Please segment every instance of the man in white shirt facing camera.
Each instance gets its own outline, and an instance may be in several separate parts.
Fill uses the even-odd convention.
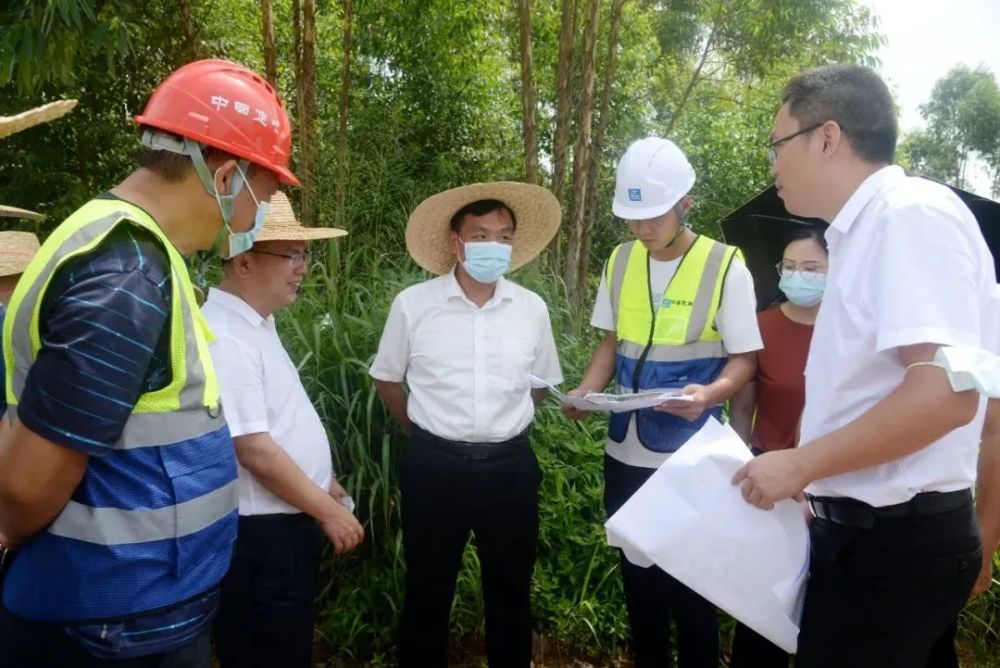
[[[452,189],[427,199],[412,212],[406,234],[408,251],[419,266],[439,276],[408,288],[395,297],[370,374],[387,408],[409,434],[401,475],[403,538],[407,566],[404,602],[400,625],[399,660],[402,668],[444,668],[447,664],[449,616],[463,551],[471,531],[479,555],[485,604],[487,656],[491,667],[529,667],[531,659],[530,584],[535,561],[538,532],[538,487],[542,476],[527,434],[536,404],[546,393],[529,380],[531,374],[552,385],[563,382],[546,305],[539,296],[502,277],[535,258],[555,235],[561,215],[556,197],[541,187],[519,183],[483,183]]]
[[[211,289],[202,310],[216,337],[210,351],[218,373],[224,410],[235,445],[239,468],[239,529],[230,569],[223,581],[219,611],[214,630],[217,654],[222,668],[253,666],[312,666],[314,587],[325,534],[339,553],[351,550],[363,540],[363,529],[345,504],[347,495],[334,476],[328,435],[299,378],[298,371],[279,340],[273,313],[294,303],[308,269],[308,242],[347,234],[334,228],[306,228],[297,221],[287,197],[279,192],[273,194],[263,228],[251,250],[226,262],[221,287]]]

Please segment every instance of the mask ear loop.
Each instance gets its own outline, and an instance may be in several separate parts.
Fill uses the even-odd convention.
[[[943,369],[945,369],[944,365],[940,363],[931,361],[923,361],[919,362],[915,362],[911,364],[906,367],[905,372],[909,372],[912,368],[923,366],[931,366]]]

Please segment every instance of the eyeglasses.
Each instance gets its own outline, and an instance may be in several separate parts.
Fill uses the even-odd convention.
[[[286,254],[272,252],[254,249],[251,249],[251,252],[278,257],[287,258],[290,269],[295,269],[303,265],[303,263],[307,262],[310,256],[308,251],[300,253]]]
[[[773,167],[777,157],[777,150],[783,145],[789,141],[801,135],[815,130],[824,125],[826,121],[824,121],[808,127],[786,136],[780,139],[773,141],[768,148],[767,151],[769,162]]]
[[[826,273],[827,267],[823,264],[819,262],[805,262],[797,265],[783,260],[776,263],[775,268],[779,276],[782,277],[787,273],[800,272],[805,279],[814,279]]]

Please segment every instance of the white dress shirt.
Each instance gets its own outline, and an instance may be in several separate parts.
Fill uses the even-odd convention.
[[[528,427],[534,414],[529,373],[555,385],[563,381],[546,305],[538,295],[503,278],[497,282],[493,297],[480,309],[466,297],[452,272],[402,290],[392,304],[375,359],[369,371],[374,379],[391,382],[407,381],[409,392],[407,412],[411,422],[444,439],[472,442],[499,442],[512,438]]]
[[[973,215],[947,187],[923,179],[907,177],[901,168],[893,166],[881,169],[862,183],[833,221],[826,234],[829,246],[829,269],[826,292],[817,318],[806,369],[806,403],[801,425],[801,444],[807,448],[810,442],[852,422],[892,392],[903,380],[906,371],[895,349],[902,346],[925,344],[980,346],[995,281],[992,258]],[[965,490],[974,484],[983,413],[982,408],[975,419],[921,450],[893,462],[815,481],[806,490],[817,496],[848,496],[879,507],[904,502],[921,492]]]
[[[219,380],[223,408],[232,437],[268,432],[313,483],[325,490],[329,488],[332,475],[332,459],[328,437],[319,417],[302,384],[297,370],[278,337],[273,316],[264,318],[241,298],[218,289],[211,289],[202,310],[216,338],[209,347]],[[302,512],[266,490],[244,467],[238,466],[239,515],[257,515]]]
[[[726,275],[721,299],[715,323],[728,354],[737,354],[755,351],[763,347],[756,312],[756,300],[752,276],[742,261],[734,258]],[[607,438],[605,450],[607,455],[630,466],[650,468],[657,468],[669,458],[670,453],[655,452],[645,447],[638,439],[635,419],[630,419],[624,440],[620,443]],[[681,258],[669,261],[660,261],[650,257],[650,285],[653,303],[658,306],[662,297],[680,264]],[[616,331],[617,324],[614,320],[610,294],[606,284],[606,276],[603,271],[590,323],[593,327],[608,331]]]

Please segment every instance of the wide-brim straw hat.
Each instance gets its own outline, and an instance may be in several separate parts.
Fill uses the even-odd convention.
[[[513,213],[516,221],[510,270],[514,270],[533,260],[550,242],[558,230],[561,216],[561,207],[556,197],[544,187],[518,182],[492,182],[472,184],[448,190],[429,197],[416,207],[409,219],[406,231],[406,243],[408,251],[416,263],[429,272],[439,275],[449,272],[455,266],[456,258],[449,245],[450,221],[461,208],[476,201],[493,199],[504,203]]]
[[[22,274],[40,248],[40,244],[36,235],[30,232],[10,231],[0,231],[0,277]]]
[[[77,104],[77,100],[60,100],[11,116],[0,117],[0,139],[4,138],[34,126],[54,120],[64,115],[73,109]],[[32,220],[43,220],[46,216],[29,210],[0,204],[0,217],[22,218]]]
[[[5,217],[25,219],[29,220],[40,221],[45,219],[45,215],[25,209],[6,205],[0,205],[0,217]]]
[[[329,227],[307,227],[297,220],[290,202],[285,194],[279,191],[272,195],[265,219],[264,226],[255,241],[310,241],[344,236],[348,234],[346,230]]]
[[[4,138],[31,127],[57,119],[72,110],[77,104],[77,100],[60,100],[12,116],[0,117],[0,139]]]

